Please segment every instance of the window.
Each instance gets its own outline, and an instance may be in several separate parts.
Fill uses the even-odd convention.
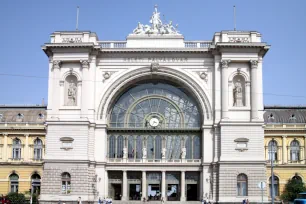
[[[274,186],[274,196],[279,196],[279,181],[278,177],[274,176],[274,182],[273,180]],[[270,195],[272,198],[272,177],[270,177],[269,182],[269,189]]]
[[[38,160],[42,159],[42,148],[43,150],[42,145],[42,140],[38,138],[34,141],[34,160]]]
[[[18,192],[19,181],[17,180],[19,180],[19,176],[16,174],[14,173],[10,175],[10,192]]]
[[[292,179],[293,180],[297,180],[301,182],[302,182],[302,178],[296,174]]]
[[[118,138],[117,136],[117,158],[123,158],[123,149],[124,145],[123,147],[124,142],[123,144],[124,139],[123,141],[123,136],[119,136]]]
[[[295,162],[299,161],[299,155],[300,147],[299,142],[295,139],[291,142],[290,147],[290,156],[291,162]]]
[[[71,177],[69,173],[65,172],[62,175],[62,193],[65,194],[69,194],[71,191]]]
[[[12,144],[13,149],[12,158],[16,160],[22,159],[21,158],[21,143],[20,139],[16,138],[13,140],[13,146]]]
[[[277,142],[275,140],[271,140],[268,145],[268,157],[271,162],[271,158],[272,159],[275,161],[279,160],[278,159],[277,150]]]
[[[36,173],[32,175],[31,180],[32,189],[32,193],[35,194],[39,195],[40,194],[41,178],[39,174]]]
[[[247,196],[247,189],[248,185],[247,180],[247,176],[244,174],[239,174],[237,177],[237,195],[240,196]]]

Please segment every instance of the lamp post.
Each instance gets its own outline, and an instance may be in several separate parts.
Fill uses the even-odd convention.
[[[274,138],[272,138],[272,142],[270,144],[270,151],[271,157],[270,155],[271,165],[271,196],[272,204],[274,204],[274,175],[273,171],[274,165],[273,166],[274,160],[274,147],[275,149],[274,143],[275,145],[274,140]]]

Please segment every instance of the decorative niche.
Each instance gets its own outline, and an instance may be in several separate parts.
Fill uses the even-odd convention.
[[[249,150],[248,149],[248,145],[249,139],[245,138],[238,138],[233,141],[236,143],[236,148],[234,149],[241,152]]]
[[[60,138],[61,143],[62,141],[61,149],[68,150],[73,149],[73,143],[74,139],[70,137],[64,137]]]

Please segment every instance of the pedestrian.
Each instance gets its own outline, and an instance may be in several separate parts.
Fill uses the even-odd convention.
[[[78,200],[78,204],[82,204],[81,197],[79,197]]]
[[[102,204],[101,198],[99,196],[98,203],[98,204]]]
[[[204,198],[201,199],[201,204],[204,204]]]
[[[247,198],[246,203],[247,204],[249,204],[249,200]]]
[[[146,201],[146,198],[144,196],[143,198],[143,203],[147,202]]]
[[[61,204],[61,201],[59,199],[58,204]]]
[[[246,204],[246,199],[243,199],[242,204]]]
[[[164,204],[164,199],[165,198],[161,197],[161,203]]]

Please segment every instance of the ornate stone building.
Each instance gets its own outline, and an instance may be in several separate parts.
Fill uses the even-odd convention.
[[[306,174],[305,166],[306,152],[305,150],[306,146],[306,107],[285,107],[276,106],[272,107],[265,107],[265,112],[264,116],[265,122],[265,153],[267,162],[267,181],[269,188],[267,188],[270,197],[272,185],[271,182],[271,157],[274,161],[274,190],[277,197],[283,192],[285,185],[289,179],[301,179],[305,184]]]
[[[44,158],[45,142],[46,128],[45,130],[46,106],[0,106],[0,183],[0,194],[5,194],[12,192],[28,193],[31,188],[33,193],[40,194],[40,186],[42,174],[42,159]]]
[[[241,201],[243,197],[255,201],[261,201],[260,190],[256,184],[266,180],[266,164],[264,152],[264,145],[262,80],[263,58],[270,47],[261,41],[261,33],[250,31],[221,31],[214,34],[211,41],[186,41],[171,22],[167,23],[161,21],[156,8],[150,20],[151,25],[139,24],[125,41],[100,41],[95,33],[88,31],[54,32],[51,36],[51,41],[42,47],[49,59],[49,84],[46,153],[41,198],[41,203],[56,203],[60,200],[68,203],[80,199],[84,202],[95,201],[100,197],[110,197],[119,202],[136,202],[144,198],[151,200],[166,200],[184,203],[192,203],[204,198],[217,202]]]

